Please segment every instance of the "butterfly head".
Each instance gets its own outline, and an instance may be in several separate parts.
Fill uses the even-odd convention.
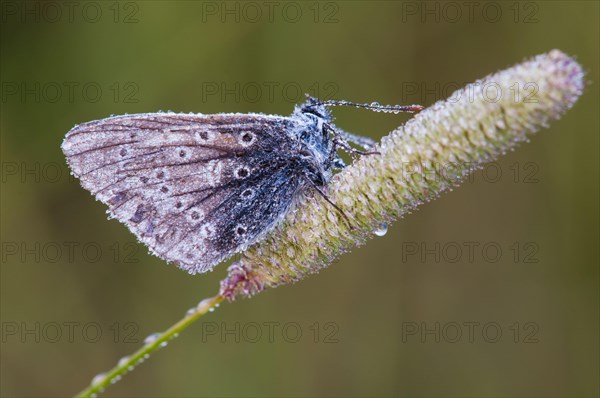
[[[307,178],[313,183],[320,186],[327,184],[331,178],[332,158],[338,155],[335,154],[336,148],[332,139],[330,126],[331,118],[328,108],[320,104],[319,100],[309,97],[308,101],[301,105],[296,107],[292,117],[297,124],[296,136],[299,144],[298,154]]]

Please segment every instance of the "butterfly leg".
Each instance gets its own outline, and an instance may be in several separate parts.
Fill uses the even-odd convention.
[[[346,164],[342,158],[336,154],[335,155],[333,158],[332,163],[333,168],[337,169],[338,170],[343,170],[346,166]]]
[[[376,143],[369,138],[347,133],[343,131],[335,129],[330,126],[328,126],[333,134],[333,143],[336,150],[340,148],[351,154],[364,155],[378,155],[381,153],[374,151],[368,151],[368,149]],[[367,150],[366,152],[351,147],[348,141],[349,141],[362,147]],[[358,143],[359,139],[362,143]],[[351,138],[347,139],[349,135]]]
[[[348,225],[349,229],[353,231],[354,228],[351,223],[350,220],[343,210],[330,200],[326,194],[315,184],[311,180],[307,178],[307,180],[314,189],[332,206],[342,215]]]
[[[349,142],[359,146],[364,149],[368,150],[376,145],[376,141],[368,137],[362,136],[347,132],[336,127],[335,129],[335,133],[342,137],[346,142]]]

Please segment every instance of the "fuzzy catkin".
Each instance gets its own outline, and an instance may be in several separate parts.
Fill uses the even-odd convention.
[[[297,281],[327,266],[338,256],[369,239],[382,224],[392,222],[460,182],[471,171],[507,152],[542,127],[547,127],[550,121],[557,119],[576,102],[583,90],[584,74],[579,64],[559,50],[554,50],[475,82],[456,92],[446,100],[437,102],[385,137],[373,150],[381,154],[364,156],[334,177],[327,190],[328,197],[342,209],[352,222],[352,229],[336,210],[318,195],[310,195],[296,208],[263,240],[246,251],[240,260],[229,267],[227,278],[221,282],[221,295],[231,300],[241,295],[248,296],[267,288]]]

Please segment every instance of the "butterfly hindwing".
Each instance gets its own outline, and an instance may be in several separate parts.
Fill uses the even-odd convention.
[[[228,114],[204,115],[165,113],[155,113],[112,117],[79,125],[68,132],[62,147],[74,175],[80,179],[83,186],[109,207],[108,212],[124,224],[158,256],[192,273],[205,272],[224,259],[253,243],[285,214],[303,181],[289,154],[293,153],[294,141],[286,132],[291,121],[286,117],[251,114]]]

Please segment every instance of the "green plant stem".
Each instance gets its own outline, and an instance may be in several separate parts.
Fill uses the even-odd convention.
[[[239,296],[250,296],[264,289],[297,281],[324,268],[342,253],[372,237],[381,226],[406,214],[456,185],[476,166],[481,166],[526,140],[531,134],[555,120],[576,103],[584,88],[584,72],[577,62],[559,50],[552,51],[487,77],[458,91],[450,99],[436,103],[382,139],[376,148],[381,155],[363,157],[335,176],[328,190],[329,198],[351,214],[355,228],[350,231],[337,212],[317,197],[305,201],[259,243],[246,251],[239,261],[230,266],[228,277],[221,282],[221,294],[204,300],[180,321],[145,345],[130,357],[126,357],[107,373],[96,377],[90,386],[77,396],[84,397],[96,395],[161,346],[225,299],[232,300]],[[518,88],[518,96],[505,95],[491,101],[484,92],[475,88],[492,84],[504,93],[514,93],[514,87]],[[526,87],[536,87],[534,100]]]
[[[93,397],[104,391],[106,387],[116,382],[126,373],[170,340],[201,317],[212,310],[225,299],[220,294],[216,296],[202,300],[193,310],[188,312],[185,317],[180,320],[165,331],[161,333],[151,342],[147,343],[134,353],[126,360],[122,360],[101,378],[94,378],[93,382],[85,389],[78,393],[76,397]]]

